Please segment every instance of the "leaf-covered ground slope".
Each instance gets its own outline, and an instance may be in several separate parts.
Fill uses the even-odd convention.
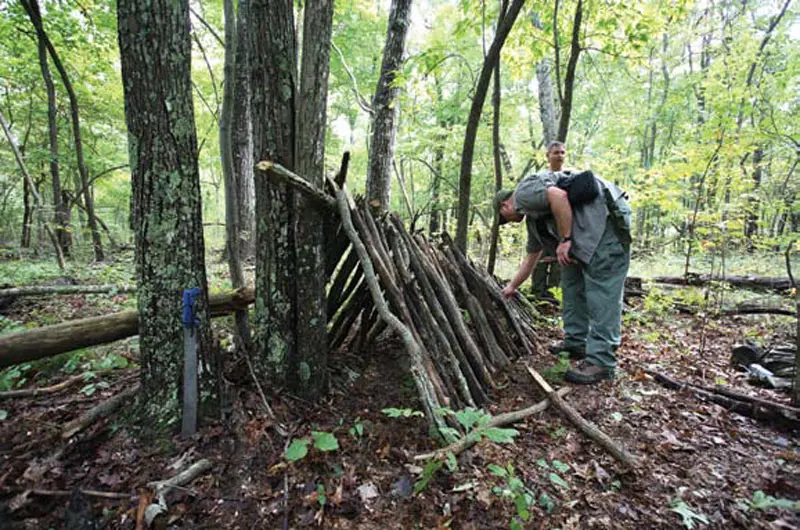
[[[497,445],[485,441],[460,456],[453,471],[446,463],[432,475],[413,456],[436,448],[423,419],[407,410],[407,417],[389,418],[382,409],[416,409],[416,397],[400,342],[386,337],[364,352],[339,352],[332,360],[331,391],[322,404],[312,405],[266,389],[272,406],[291,436],[284,439],[275,433],[241,359],[229,359],[225,385],[232,399],[222,419],[210,420],[192,440],[141,441],[127,425],[124,413],[97,423],[66,442],[60,438],[61,428],[83,411],[133,384],[135,377],[135,344],[130,340],[78,358],[60,359],[57,371],[32,366],[16,378],[30,378],[22,386],[43,386],[65,379],[71,362],[74,374],[92,367],[86,382],[45,397],[0,400],[1,528],[58,528],[90,522],[105,528],[135,528],[139,498],[148,482],[165,478],[202,457],[212,460],[212,470],[169,496],[168,524],[176,528],[496,528],[749,528],[796,527],[800,520],[792,511],[800,497],[800,455],[797,434],[730,413],[716,405],[703,403],[690,394],[664,389],[643,372],[651,368],[676,378],[709,386],[724,384],[751,395],[788,404],[787,396],[751,386],[729,365],[730,348],[746,336],[769,342],[789,341],[790,317],[729,317],[718,321],[660,311],[660,318],[644,311],[642,301],[634,301],[627,317],[619,378],[613,383],[572,390],[565,399],[624,447],[645,458],[641,470],[628,472],[551,409],[514,426],[519,432],[514,444]],[[80,296],[18,301],[4,310],[4,317],[17,323],[75,318],[130,305],[123,294],[115,298]],[[526,407],[542,399],[524,368],[517,363],[504,376],[489,411],[493,414]],[[528,360],[559,386],[559,364],[553,357]],[[131,495],[120,500],[72,494],[74,487]],[[307,452],[300,458],[296,450],[299,443]],[[554,340],[558,331],[552,327],[547,334]]]

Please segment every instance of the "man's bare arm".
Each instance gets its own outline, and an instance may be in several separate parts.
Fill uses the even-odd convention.
[[[507,286],[503,290],[504,296],[509,297],[513,296],[518,287],[528,278],[535,267],[542,254],[542,249],[536,252],[527,254],[523,260],[514,276]]]
[[[568,200],[567,192],[555,186],[550,186],[546,191],[549,204],[555,218],[559,234],[563,242],[558,245],[556,252],[559,264],[563,266],[567,266],[573,261],[569,254],[571,247],[571,240],[563,241],[566,238],[571,238],[572,222],[573,212]]]

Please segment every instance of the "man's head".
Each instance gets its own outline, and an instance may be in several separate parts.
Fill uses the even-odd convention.
[[[517,212],[514,204],[513,191],[509,190],[499,190],[495,196],[493,202],[493,207],[499,216],[499,225],[503,225],[510,221],[513,222],[519,222],[525,217]]]
[[[552,171],[559,171],[562,169],[566,155],[566,150],[564,142],[554,141],[548,145],[547,152],[547,156],[549,167]]]

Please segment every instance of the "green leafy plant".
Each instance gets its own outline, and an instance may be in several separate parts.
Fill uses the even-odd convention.
[[[673,303],[673,298],[661,289],[655,287],[651,287],[644,299],[643,305],[645,312],[654,317],[662,317],[671,312]]]
[[[6,391],[16,389],[22,387],[27,380],[26,373],[32,367],[31,363],[25,363],[8,368],[0,373],[0,391]]]
[[[512,463],[508,463],[505,467],[490,463],[487,467],[491,474],[503,480],[502,482],[494,486],[491,490],[502,499],[512,500],[517,513],[509,520],[509,527],[513,530],[524,528],[523,523],[529,521],[531,517],[530,508],[536,505],[536,495],[532,490],[528,488],[520,478],[516,476],[514,467]]]
[[[558,361],[552,366],[542,372],[542,376],[547,380],[551,382],[561,382],[563,379],[566,372],[572,368],[572,365],[567,352],[563,352],[559,354]]]
[[[361,418],[357,417],[352,426],[348,430],[349,435],[354,438],[359,440],[363,437],[365,432],[363,423],[361,422]]]
[[[761,490],[754,492],[752,499],[750,501],[740,502],[738,505],[746,511],[755,510],[768,510],[773,508],[795,510],[800,510],[800,501],[794,501],[789,499],[779,498],[769,495]]]
[[[312,431],[311,438],[306,437],[293,440],[286,449],[283,456],[292,463],[307,457],[309,445],[318,450],[324,452],[334,451],[339,449],[338,439],[331,433],[323,431]]]

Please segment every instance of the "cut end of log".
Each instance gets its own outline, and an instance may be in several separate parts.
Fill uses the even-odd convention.
[[[274,162],[264,160],[256,164],[256,169],[262,171],[266,171],[264,172],[271,170],[274,166]]]

